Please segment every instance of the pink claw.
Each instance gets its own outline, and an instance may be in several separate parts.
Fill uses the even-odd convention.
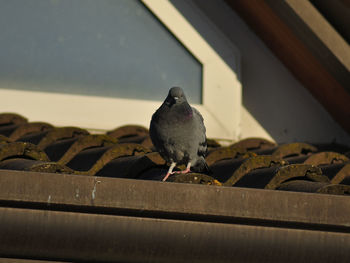
[[[176,164],[177,163],[172,163],[172,164],[169,169],[167,174],[166,175],[163,179],[162,181],[166,181],[169,176],[173,174],[185,174],[190,172],[191,163],[189,162],[187,165],[186,169],[182,171],[176,171],[174,172],[172,171]]]
[[[181,171],[177,171],[174,173],[181,174],[185,174],[191,172],[189,168],[184,169],[186,170]]]
[[[162,182],[166,181],[169,176],[175,173],[175,172],[168,173],[170,172],[168,172],[165,177],[164,177],[162,181],[164,181]]]

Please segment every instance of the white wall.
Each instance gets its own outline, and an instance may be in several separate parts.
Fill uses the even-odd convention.
[[[204,38],[212,45],[217,47],[218,52],[225,60],[225,54],[220,54],[220,42],[212,36],[213,30],[222,31],[222,37],[237,47],[241,55],[240,76],[243,89],[243,107],[248,111],[242,116],[241,133],[241,138],[252,136],[272,137],[278,143],[298,141],[314,143],[329,143],[333,141],[350,145],[350,137],[332,118],[319,102],[301,84],[275,56],[235,12],[221,0],[193,0],[189,1],[181,0],[170,0],[196,28],[196,17],[193,14],[193,10],[197,10],[197,15],[209,17],[208,28],[197,28]],[[253,124],[255,120],[263,127],[261,128],[257,123]],[[250,119],[249,114],[255,117]],[[225,62],[230,65],[230,61]]]

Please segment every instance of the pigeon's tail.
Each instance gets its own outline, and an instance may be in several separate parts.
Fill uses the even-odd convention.
[[[211,175],[213,173],[208,166],[204,158],[201,158],[196,162],[195,166],[191,167],[191,170],[195,172],[202,173],[209,175]]]

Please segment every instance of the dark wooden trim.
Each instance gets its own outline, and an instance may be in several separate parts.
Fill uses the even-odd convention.
[[[350,133],[350,94],[347,89],[346,84],[340,82],[320,61],[307,46],[265,1],[259,0],[225,0],[246,22],[252,29],[265,43],[296,77],[312,94],[326,109],[333,117],[346,131]]]
[[[0,170],[0,206],[6,207],[92,213],[142,217],[189,220],[202,222],[235,223],[254,225],[278,226],[289,228],[315,229],[331,231],[350,232],[350,204],[348,196],[318,194],[290,192],[273,190],[201,185],[181,183],[173,183],[116,178],[19,171]]]
[[[349,233],[350,203],[347,196],[289,192],[231,187],[198,185],[63,174],[29,172],[0,170],[0,256],[25,259],[58,260],[77,262],[291,262],[348,262],[350,237]]]
[[[312,4],[308,1],[289,0],[283,1],[265,0],[265,1],[285,24],[289,27],[294,35],[303,43],[312,54],[332,76],[334,78],[350,93],[350,47],[343,37],[337,32]]]

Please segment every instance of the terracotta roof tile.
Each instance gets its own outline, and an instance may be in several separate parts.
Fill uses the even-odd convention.
[[[63,165],[55,162],[49,162],[37,160],[33,160],[21,158],[13,158],[5,160],[4,160],[0,162],[0,169],[18,170],[27,171],[37,172],[58,173],[72,174],[75,172],[74,171],[66,166]]]
[[[14,141],[21,140],[23,136],[24,137],[31,135],[37,135],[37,134],[41,137],[43,137],[46,132],[54,128],[51,124],[43,122],[29,122],[31,123],[26,123],[18,125],[11,133],[8,137],[9,137],[10,140]]]
[[[277,145],[274,143],[263,138],[246,138],[248,139],[239,140],[241,141],[235,143],[231,145],[231,147],[238,148],[242,148],[248,151],[259,151],[267,149],[272,149],[276,147]]]
[[[48,146],[57,141],[64,139],[80,137],[84,135],[88,135],[90,133],[84,129],[79,128],[75,127],[63,127],[61,128],[55,128],[47,132],[43,138],[37,144],[41,149],[45,149]]]
[[[87,131],[78,127],[55,127],[48,123],[39,122],[31,123],[26,118],[16,114],[0,114],[0,140],[0,169],[5,169],[62,173],[72,173],[81,175],[154,180],[160,180],[165,172],[167,167],[164,160],[154,150],[148,134],[147,128],[136,125],[128,125],[117,128],[104,134],[91,134]],[[349,157],[337,152],[319,151],[317,147],[306,143],[291,143],[279,145],[261,138],[248,138],[224,147],[214,140],[209,139],[209,153],[206,160],[213,174],[209,175],[204,175],[192,173],[187,175],[174,175],[170,181],[177,182],[195,183],[266,189],[293,190],[313,189],[317,193],[335,193],[348,194],[344,191],[321,190],[310,183],[349,184],[348,174]],[[303,183],[306,179],[309,183]]]
[[[0,159],[1,161],[12,158],[16,158],[21,157],[27,159],[31,159],[45,161],[49,161],[49,159],[45,152],[40,149],[40,148],[33,144],[25,142],[9,142],[11,143],[1,144],[0,147]]]
[[[0,126],[7,125],[15,125],[27,123],[28,121],[26,118],[18,114],[12,113],[1,113],[0,116]]]

